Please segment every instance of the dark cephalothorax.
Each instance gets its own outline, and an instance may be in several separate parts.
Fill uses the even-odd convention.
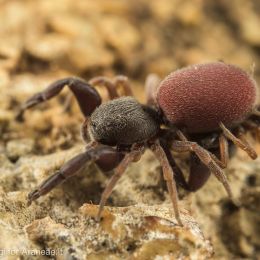
[[[95,109],[90,118],[90,124],[89,131],[93,139],[101,143],[114,146],[119,145],[130,145],[136,143],[142,143],[147,141],[153,137],[158,133],[160,127],[156,119],[153,115],[152,112],[144,108],[135,98],[131,97],[122,97],[100,105],[100,106]]]
[[[69,161],[58,171],[52,175],[27,196],[29,203],[46,194],[56,186],[75,174],[89,161],[93,161],[104,171],[115,169],[115,173],[109,181],[102,195],[97,219],[100,219],[102,210],[108,198],[117,182],[131,162],[138,161],[146,148],[151,149],[162,166],[163,174],[170,196],[177,221],[181,226],[182,222],[178,207],[178,195],[175,181],[184,188],[190,191],[195,191],[204,185],[211,173],[222,183],[228,194],[232,199],[232,192],[223,170],[227,165],[229,154],[229,147],[231,143],[244,150],[252,159],[256,159],[257,154],[242,136],[243,131],[250,128],[255,135],[259,136],[260,113],[259,109],[258,90],[255,82],[250,75],[237,67],[220,62],[195,65],[174,72],[161,81],[154,75],[150,75],[147,79],[145,87],[148,101],[145,105],[141,104],[134,98],[127,78],[123,76],[117,76],[113,81],[104,77],[97,77],[87,82],[81,79],[72,77],[56,81],[45,90],[34,95],[22,106],[17,119],[22,120],[24,111],[57,95],[67,85],[74,95],[85,118],[82,128],[82,135],[87,144],[86,150]],[[190,152],[190,173],[187,180],[173,158],[171,151],[180,152]],[[95,89],[96,84],[106,88],[111,100],[101,105],[101,97]],[[125,96],[120,97],[117,90],[119,86],[124,89]]]

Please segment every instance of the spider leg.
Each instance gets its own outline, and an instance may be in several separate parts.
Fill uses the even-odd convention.
[[[158,141],[157,141],[151,145],[150,148],[154,153],[158,159],[162,167],[164,179],[165,179],[170,196],[172,202],[175,215],[177,221],[181,226],[183,225],[180,216],[178,205],[178,195],[175,181],[174,176],[173,168],[171,166],[163,149]]]
[[[252,133],[255,138],[260,141],[260,127],[259,123],[253,121],[253,119],[249,120],[248,120],[243,123],[244,127],[247,129],[251,130]]]
[[[203,164],[205,164],[208,168],[216,177],[223,185],[230,198],[233,198],[232,192],[227,179],[224,173],[220,167],[218,165],[212,158],[209,152],[202,147],[198,145],[198,144],[194,142],[184,141],[174,141],[172,144],[172,148],[174,151],[181,152],[185,152],[190,151],[195,153]]]
[[[236,137],[225,127],[223,123],[220,123],[220,127],[223,131],[224,136],[230,140],[237,146],[246,152],[252,159],[256,159],[257,158],[257,154],[255,150],[250,146],[246,140],[241,140],[241,139]],[[240,136],[241,138],[241,135]]]
[[[145,87],[146,101],[147,105],[155,105],[156,103],[156,99],[155,97],[157,88],[159,85],[161,79],[155,74],[149,74],[146,79],[145,82]]]
[[[55,173],[41,183],[37,189],[28,194],[28,206],[33,201],[46,194],[58,185],[62,183],[74,175],[89,161],[96,161],[103,166],[104,164],[103,160],[108,159],[109,152],[111,152],[111,148],[109,147],[100,146],[96,147],[96,143],[93,143],[93,145],[90,145],[88,150],[76,156],[67,162]]]
[[[253,119],[249,120],[248,120],[243,123],[243,126],[250,129],[250,130],[254,130],[254,129],[259,127],[259,126],[255,121],[254,123]]]
[[[223,169],[226,168],[228,159],[229,158],[228,143],[226,138],[224,135],[220,135],[219,139],[220,155],[220,161],[216,155],[208,150],[208,152],[211,157],[215,162],[219,166]],[[180,140],[184,141],[188,141],[188,140],[184,134],[179,130],[177,130],[177,134],[180,139]],[[203,166],[199,166],[197,162],[196,164],[194,161],[194,166],[195,168],[197,164],[199,169],[200,168],[202,171]],[[191,158],[191,160],[195,159],[196,160],[195,158]],[[208,146],[210,143],[207,144],[207,145]]]
[[[66,85],[68,86],[76,98],[80,108],[85,117],[89,116],[93,112],[95,108],[101,104],[101,98],[97,91],[93,87],[83,80],[78,78],[72,77],[67,78],[56,81],[47,87],[44,91],[37,93],[27,100],[22,106],[19,112],[16,117],[16,119],[22,121],[24,112],[29,108],[33,107],[40,103],[44,102],[54,97],[59,94]]]
[[[136,146],[138,147],[133,147],[132,151],[131,151],[127,154],[126,154],[124,158],[117,167],[114,174],[110,179],[107,184],[105,189],[102,194],[99,206],[99,210],[96,219],[98,221],[100,221],[101,215],[102,212],[107,200],[112,192],[114,187],[125,171],[128,166],[131,162],[134,162],[143,154],[144,150],[144,146]]]
[[[124,90],[124,94],[127,96],[133,96],[133,94],[127,77],[119,75],[115,77],[114,81],[113,81],[106,77],[98,76],[100,77],[95,77],[93,78],[89,81],[90,85],[95,86],[100,85],[98,86],[103,86],[106,88],[109,95],[110,99],[113,99],[119,97],[119,95],[117,92],[118,87],[119,87],[121,84]],[[68,111],[70,107],[70,104],[72,100],[71,97],[73,96],[69,95],[66,99],[64,107],[64,111]]]
[[[127,77],[122,75],[117,75],[114,79],[114,84],[117,90],[119,86],[122,86],[124,91],[124,95],[127,96],[133,96],[133,94],[129,81]]]
[[[260,107],[255,109],[254,109],[252,113],[254,115],[260,117]]]
[[[187,184],[187,190],[192,191],[196,191],[202,187],[207,181],[210,176],[210,171],[208,167],[203,163],[195,153],[191,153],[190,156],[190,169],[189,178]],[[225,137],[221,135],[219,138],[220,154],[220,161],[216,155],[217,151],[207,151],[211,158],[218,166],[222,168],[226,168],[228,157],[228,143]],[[188,140],[181,131],[177,130],[177,134],[182,141],[187,142]]]
[[[109,95],[110,99],[114,99],[119,97],[119,93],[118,95],[114,82],[113,84],[113,81],[106,77],[102,76],[98,76],[89,80],[89,84],[91,84],[93,86],[101,86],[105,87]]]
[[[170,151],[170,149],[161,142],[161,145],[173,170],[174,174],[174,177],[178,185],[179,185],[186,190],[194,192],[201,188],[206,182],[210,176],[210,172],[207,166],[200,161],[196,154],[192,153],[190,155],[190,167],[188,180],[187,182],[183,173],[179,167],[177,166],[175,161]],[[213,155],[217,158],[213,153],[211,153],[213,157]]]
[[[228,142],[226,138],[222,133],[219,138],[220,154],[221,161],[222,165],[222,168],[226,168],[228,163],[229,157]]]
[[[201,161],[195,153],[191,153],[190,156],[190,166],[188,182],[186,182],[187,190],[193,192],[197,191],[198,190],[206,183],[210,176],[210,171],[208,167],[203,163]],[[179,130],[177,130],[177,134],[179,138],[183,141],[187,142],[188,140],[184,134]],[[211,157],[216,163],[221,164],[221,163],[218,159],[214,154],[209,152],[209,153]],[[208,145],[210,144],[209,142]]]
[[[89,83],[94,86],[103,86],[107,89],[110,99],[114,99],[119,97],[118,91],[117,91],[120,86],[124,87],[123,88],[124,94],[126,96],[133,96],[132,90],[130,86],[129,81],[127,77],[122,75],[118,75],[112,80],[106,77],[102,76],[95,77],[90,80]]]
[[[189,190],[188,185],[185,178],[183,173],[181,169],[179,168],[174,159],[167,144],[165,142],[161,141],[160,140],[160,144],[162,148],[163,149],[169,163],[174,173],[174,179],[176,180],[177,184],[181,186],[183,188],[187,190]]]
[[[228,142],[225,136],[224,135],[220,135],[219,138],[219,146],[220,148],[219,153],[217,151],[216,153],[219,154],[220,153],[220,160],[216,155],[216,154],[209,151],[208,152],[213,160],[214,160],[216,164],[223,169],[224,169],[228,166],[227,165],[229,158],[229,152],[228,148],[229,148]]]

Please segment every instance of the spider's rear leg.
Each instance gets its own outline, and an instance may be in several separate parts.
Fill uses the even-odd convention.
[[[229,158],[229,146],[228,142],[226,138],[222,133],[218,138],[219,146],[220,159],[218,159],[217,155],[215,155],[219,153],[217,151],[211,152],[209,151],[211,147],[215,140],[215,138],[212,139],[206,142],[206,149],[211,157],[218,165],[219,166],[224,169],[225,167],[226,169]],[[176,131],[178,132],[176,132],[181,141],[188,141],[188,140],[184,134],[179,130]],[[202,167],[200,166],[199,166],[200,168]],[[191,159],[193,159],[192,157]]]
[[[190,167],[188,181],[186,182],[184,177],[182,178],[185,182],[182,186],[184,187],[183,188],[189,191],[196,191],[202,187],[207,181],[210,176],[210,172],[209,167],[206,166],[195,153],[192,152],[190,155]],[[207,151],[207,152],[211,158],[218,166],[222,168],[226,168],[227,164],[229,158],[228,143],[226,139],[222,134],[219,138],[219,151],[211,149],[210,150],[212,151]],[[177,130],[177,134],[181,140],[181,141],[188,142],[188,140],[181,131]],[[211,140],[213,141],[207,142],[207,146],[211,146],[215,139]],[[219,155],[220,153],[220,159],[218,159]],[[183,149],[188,152],[188,148],[187,150]]]
[[[240,132],[239,136],[240,134],[240,138],[238,138],[231,133],[231,131],[230,131],[225,127],[223,123],[220,123],[220,127],[222,130],[225,137],[232,141],[234,144],[246,152],[252,159],[256,159],[257,158],[257,154],[255,150],[250,146],[246,140],[242,140],[242,136]]]
[[[211,173],[210,172],[209,168],[201,161],[195,153],[191,153],[190,156],[190,161],[189,159],[190,165],[189,176],[188,181],[186,185],[187,187],[186,189],[193,192],[198,190],[202,188],[209,178]],[[221,160],[218,159],[218,155],[219,153],[218,151],[214,151],[208,152],[211,157],[221,168],[225,168],[228,156],[227,157],[228,154],[225,149],[224,151],[220,148]],[[224,157],[225,159],[222,158]]]
[[[207,181],[210,176],[210,171],[208,167],[202,162],[196,154],[192,153],[190,156],[190,172],[189,176],[188,185],[190,191],[196,191],[202,187]],[[216,164],[223,169],[227,167],[228,159],[229,161],[229,156],[228,143],[226,138],[222,135],[220,135],[219,140],[219,151],[215,150],[208,151],[209,154]],[[219,155],[220,153],[220,160],[218,159]]]
[[[220,167],[217,163],[212,157],[210,153],[202,147],[198,145],[198,144],[194,142],[184,141],[174,141],[172,144],[172,148],[174,151],[181,152],[186,152],[188,151],[193,152],[197,155],[200,160],[216,177],[223,185],[230,198],[233,198],[232,192],[227,179],[224,173]],[[191,173],[191,178],[193,178],[192,174]],[[195,174],[194,177],[195,179]]]
[[[260,142],[260,118],[259,118],[258,122],[253,120],[255,119],[253,118],[251,119],[250,119],[244,122],[243,125],[246,129],[250,130],[250,132],[254,135],[252,136]]]
[[[76,98],[79,106],[84,116],[87,117],[91,115],[95,108],[101,104],[101,98],[97,91],[93,87],[83,80],[78,78],[72,77],[62,79],[54,82],[41,92],[37,93],[27,100],[22,106],[19,112],[16,117],[16,119],[22,121],[24,112],[29,108],[33,107],[40,103],[44,102],[54,97],[59,94],[66,85],[68,86]]]
[[[210,152],[208,149],[208,152],[213,160],[217,163],[216,164],[223,169],[227,167],[228,162],[229,158],[229,145],[227,140],[225,136],[221,134],[219,137],[219,151]],[[219,156],[220,158],[220,159],[218,158]]]
[[[258,117],[260,117],[260,105],[259,107],[254,109],[252,113],[254,115]]]
[[[199,158],[193,153],[190,154],[190,158],[189,162],[190,162],[189,176],[187,181],[183,173],[176,163],[171,153],[169,148],[165,144],[161,142],[161,145],[167,157],[169,163],[174,173],[174,178],[177,184],[181,186],[185,190],[194,192],[201,188],[206,182],[210,176],[210,172],[208,168],[205,164],[201,162]]]
[[[219,138],[220,152],[221,164],[222,162],[222,168],[226,168],[229,160],[229,147],[228,142],[226,138],[222,133]]]

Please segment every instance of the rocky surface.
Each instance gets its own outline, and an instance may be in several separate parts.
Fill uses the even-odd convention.
[[[227,198],[223,187],[212,177],[204,187],[196,193],[188,194],[180,189],[181,209],[185,224],[183,228],[177,226],[171,211],[167,190],[157,161],[150,152],[146,152],[141,161],[130,166],[110,198],[100,225],[94,219],[101,194],[110,173],[104,174],[95,166],[90,164],[77,175],[28,207],[25,202],[27,194],[68,160],[85,148],[80,136],[80,125],[83,119],[74,100],[68,112],[63,109],[69,92],[65,89],[59,97],[26,113],[24,123],[15,122],[14,118],[21,103],[34,93],[41,90],[55,80],[73,74],[87,79],[99,75],[113,76],[121,73],[129,77],[136,97],[144,103],[145,98],[143,89],[145,78],[149,73],[156,73],[161,77],[180,67],[195,63],[220,60],[235,64],[254,74],[255,79],[260,83],[260,33],[260,4],[256,1],[240,0],[236,1],[166,0],[159,1],[137,0],[132,1],[102,0],[91,1],[49,0],[0,0],[0,192],[0,253],[7,259],[16,259],[17,255],[26,259],[36,259],[30,254],[37,253],[39,259],[50,258],[42,254],[55,254],[58,259],[172,259],[204,259],[208,258],[223,259],[258,259],[260,246],[259,235],[260,183],[259,178],[260,160],[251,161],[242,151],[236,151],[230,162],[226,171],[236,198],[242,203],[239,207],[234,206]],[[249,141],[260,155],[260,144],[248,134]],[[179,157],[178,162],[187,174],[187,163]],[[107,94],[98,88],[105,100]]]

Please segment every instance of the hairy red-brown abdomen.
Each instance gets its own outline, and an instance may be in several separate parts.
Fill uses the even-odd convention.
[[[161,83],[158,89],[157,96],[157,101],[165,116],[170,122],[182,127],[186,127],[188,132],[192,133],[209,132],[219,128],[219,123],[222,122],[228,127],[232,127],[244,120],[250,113],[256,104],[257,100],[257,91],[256,82],[245,72],[238,67],[220,62],[200,64],[187,67],[176,71],[167,76]]]

